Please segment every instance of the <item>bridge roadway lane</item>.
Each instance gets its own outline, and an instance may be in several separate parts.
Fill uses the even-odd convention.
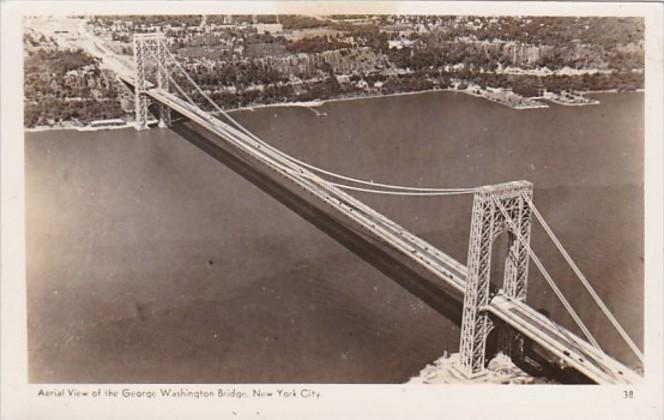
[[[638,374],[601,351],[593,347],[587,342],[544,316],[526,304],[513,301],[501,294],[497,294],[492,300],[486,310],[513,327],[531,340],[552,353],[565,363],[598,383],[606,384],[639,383],[642,379]]]
[[[466,267],[379,213],[305,169],[293,163],[276,152],[266,143],[249,138],[236,129],[165,91],[151,88],[147,94],[217,136],[226,144],[217,144],[234,153],[247,164],[258,164],[282,178],[309,193],[343,218],[361,235],[377,239],[382,249],[392,248],[391,255],[411,268],[415,265],[433,274],[441,291],[462,303],[465,284]],[[599,383],[635,383],[641,380],[639,375],[589,344],[563,327],[556,324],[524,303],[513,301],[498,293],[485,309],[593,381]]]

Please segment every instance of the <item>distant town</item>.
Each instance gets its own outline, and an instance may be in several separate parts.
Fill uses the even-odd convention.
[[[227,110],[275,104],[301,103],[314,104],[328,100],[447,89],[466,92],[517,109],[545,107],[550,103],[574,106],[597,103],[587,94],[602,91],[636,91],[644,88],[644,24],[641,18],[593,17],[501,17],[385,15],[376,16],[346,15],[320,16],[278,15],[176,15],[172,16],[98,16],[72,17],[59,26],[42,18],[26,19],[24,36],[25,106],[24,127],[96,127],[102,119],[119,126],[133,120],[133,96],[95,52],[103,47],[131,63],[133,34],[159,31],[165,34],[170,50],[187,71],[218,105]],[[181,73],[173,72],[174,79],[182,86],[187,86]],[[194,90],[187,93],[199,103],[204,103]]]

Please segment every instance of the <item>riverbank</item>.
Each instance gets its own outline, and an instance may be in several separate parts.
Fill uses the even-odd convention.
[[[458,370],[459,362],[459,353],[454,353],[450,355],[446,353],[438,359],[427,365],[420,371],[418,375],[410,379],[406,384],[466,384],[470,383],[479,384],[548,384],[553,382],[544,378],[537,378],[528,374],[512,363],[512,362],[507,356],[499,354],[488,363],[486,374],[481,375],[476,378],[470,380],[464,377],[462,373]]]
[[[39,132],[55,130],[74,130],[84,132],[92,131],[113,130],[128,128],[135,126],[133,122],[128,122],[121,125],[117,125],[105,127],[100,127],[78,126],[71,124],[63,124],[55,126],[41,126],[29,128],[24,129],[25,132]]]
[[[600,93],[620,93],[616,90],[589,91],[582,94],[578,93],[564,92],[560,94],[547,91],[540,97],[527,98],[506,90],[491,88],[483,89],[476,85],[470,85],[465,89],[447,88],[443,89],[437,88],[419,91],[400,92],[387,94],[374,94],[340,97],[321,100],[307,101],[284,102],[267,104],[259,104],[229,109],[225,111],[231,113],[243,111],[254,111],[265,108],[296,107],[309,109],[318,116],[326,116],[327,114],[316,109],[328,103],[347,101],[362,100],[422,94],[436,92],[457,92],[484,99],[518,110],[549,108],[549,104],[539,101],[544,100],[563,106],[583,106],[600,104],[599,100],[589,98],[585,95]],[[25,128],[24,132],[38,132],[52,130],[66,130],[89,131],[112,130],[134,127],[134,122],[128,122],[124,125],[109,127],[82,127],[71,123],[63,123],[57,126],[45,126]],[[148,124],[156,124],[157,120],[151,120]]]
[[[545,92],[542,96],[534,97],[524,97],[511,91],[498,88],[482,88],[477,85],[471,84],[466,89],[448,88],[435,88],[426,90],[380,94],[372,94],[352,96],[345,96],[321,100],[309,101],[283,102],[267,104],[258,104],[230,109],[226,112],[253,111],[264,108],[283,107],[317,108],[329,103],[345,101],[370,99],[414,95],[435,92],[457,92],[484,99],[518,110],[549,108],[548,104],[540,101],[544,99],[562,106],[574,106],[595,105],[601,103],[597,100],[589,98],[585,95],[600,93],[619,93],[619,90],[612,90],[590,91],[582,93],[562,92],[563,93]]]
[[[543,99],[559,105],[568,106],[574,106],[597,105],[600,103],[598,100],[589,98],[583,95],[567,92],[563,92],[558,94],[551,92],[546,92],[540,97]]]
[[[525,97],[508,90],[497,88],[483,88],[478,85],[471,84],[464,90],[457,90],[470,95],[486,99],[493,102],[518,110],[544,108],[548,108],[548,105],[532,98]]]
[[[136,122],[132,121],[129,121],[123,124],[99,127],[83,126],[65,122],[54,126],[41,126],[28,128],[24,128],[24,132],[29,133],[49,131],[69,130],[73,130],[81,132],[108,131],[106,130],[117,130],[129,128],[134,128]],[[148,126],[155,125],[159,122],[155,119],[154,119],[148,121]]]

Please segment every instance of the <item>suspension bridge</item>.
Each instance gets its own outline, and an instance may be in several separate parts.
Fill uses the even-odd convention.
[[[602,301],[537,209],[532,199],[533,185],[525,180],[479,187],[447,188],[428,188],[391,185],[353,178],[322,169],[282,152],[249,131],[216,104],[169,51],[163,33],[134,34],[133,44],[135,69],[130,68],[108,56],[119,78],[135,91],[136,129],[148,129],[148,105],[152,102],[158,105],[159,124],[197,139],[194,143],[220,161],[231,162],[234,169],[251,173],[253,177],[279,187],[275,197],[284,202],[301,203],[299,213],[335,237],[355,238],[390,261],[376,268],[398,274],[402,286],[461,323],[459,372],[471,379],[486,372],[487,340],[491,332],[496,331],[497,349],[508,355],[517,363],[542,357],[555,360],[591,382],[603,384],[636,383],[641,381],[640,375],[603,351],[547,270],[530,245],[531,221],[537,219],[598,307],[643,364],[643,354]],[[467,265],[463,264],[355,198],[346,191],[406,196],[431,196],[473,194],[473,203]],[[529,263],[531,259],[583,334],[583,338],[545,316],[526,303]],[[505,260],[502,287],[495,287],[490,280],[493,242],[504,231],[508,236],[508,251]],[[207,111],[191,97],[204,100]],[[189,93],[176,80],[188,83]],[[173,113],[179,116],[178,120],[172,118]]]

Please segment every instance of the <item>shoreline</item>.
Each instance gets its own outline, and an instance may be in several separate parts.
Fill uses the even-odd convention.
[[[24,128],[24,132],[41,132],[48,131],[69,130],[73,130],[81,132],[93,131],[108,130],[115,130],[120,129],[129,128],[133,127],[134,123],[133,122],[129,122],[122,125],[107,127],[101,127],[97,128],[84,126],[84,127],[70,125],[72,126],[65,125],[61,126],[41,126],[29,128]]]
[[[458,352],[449,354],[446,350],[441,357],[427,364],[416,374],[408,379],[405,384],[431,385],[448,384],[491,384],[495,385],[504,384],[532,385],[543,384],[555,384],[556,382],[546,378],[533,376],[527,373],[513,363],[508,356],[502,354],[498,354],[488,361],[487,368],[483,374],[471,379],[466,378],[458,368],[460,364],[460,355]]]
[[[483,92],[481,93],[475,93],[469,90],[461,90],[453,88],[436,88],[427,90],[391,93],[387,94],[372,94],[360,96],[352,96],[333,98],[321,100],[286,102],[266,104],[258,104],[224,110],[230,113],[234,112],[247,111],[253,112],[261,109],[275,107],[288,107],[317,108],[329,103],[347,101],[382,98],[431,93],[438,92],[450,92],[467,94],[471,96],[488,100],[495,103],[509,107],[516,110],[547,108],[546,104],[526,107],[515,107],[505,103],[494,100]],[[616,89],[610,89],[608,90],[586,91],[577,93],[580,95],[587,95],[611,93],[644,93],[645,89],[639,89],[621,92]],[[571,103],[559,103],[560,105],[569,106],[580,106],[593,105],[596,103],[585,103],[581,104]],[[536,101],[539,100],[549,100],[548,98],[540,97],[524,97],[524,99]]]
[[[67,130],[71,130],[81,132],[90,132],[112,130],[117,130],[130,128],[134,128],[135,122],[133,121],[129,121],[124,124],[105,127],[96,127],[68,125],[46,126],[41,126],[28,128],[24,128],[24,132],[34,133],[37,132],[54,131]],[[159,122],[155,119],[148,121],[148,126],[156,125]]]
[[[286,102],[267,104],[258,104],[224,110],[229,113],[243,112],[254,112],[258,110],[269,108],[301,108],[310,110],[318,116],[326,116],[327,114],[316,109],[328,103],[373,99],[442,92],[448,92],[465,94],[470,96],[487,100],[500,105],[506,106],[518,111],[530,109],[542,109],[550,107],[546,104],[537,100],[544,100],[562,106],[586,106],[595,105],[600,102],[592,99],[585,103],[572,103],[554,100],[549,97],[542,97],[522,98],[535,104],[522,106],[514,106],[490,96],[484,91],[479,93],[469,90],[461,90],[453,88],[435,88],[428,90],[392,93],[386,94],[374,94],[333,98],[323,100],[303,101]],[[74,126],[44,126],[24,128],[24,132],[43,132],[53,130],[73,130],[81,132],[87,132],[133,128],[133,121],[120,126],[104,127],[99,128]],[[620,92],[616,89],[609,90],[589,91],[576,94],[581,96],[597,94],[618,93],[644,93],[645,89],[639,89],[632,91]],[[148,124],[155,124],[157,120],[151,120]],[[217,112],[211,112],[212,115],[217,115]]]
[[[536,108],[545,108],[541,106],[521,107],[516,107],[496,100],[483,92],[481,93],[476,93],[469,90],[461,90],[453,88],[436,88],[432,89],[418,91],[400,92],[385,94],[374,94],[333,98],[321,100],[294,102],[287,102],[268,104],[259,104],[225,110],[230,113],[234,112],[247,111],[253,112],[264,108],[285,107],[317,108],[329,103],[369,99],[373,99],[413,95],[441,92],[445,92],[460,93],[483,99],[518,110]]]
[[[283,107],[317,108],[329,103],[358,100],[422,94],[437,92],[450,92],[467,94],[471,96],[488,100],[495,103],[509,107],[516,110],[548,108],[548,105],[541,103],[536,105],[523,107],[513,106],[503,102],[495,100],[487,95],[485,91],[478,93],[473,92],[469,89],[465,90],[461,90],[453,88],[436,88],[427,90],[391,93],[387,94],[372,94],[360,96],[350,96],[333,98],[321,100],[303,101],[285,102],[266,104],[258,104],[224,110],[229,113],[244,111],[253,112],[264,108]],[[644,93],[645,89],[639,89],[621,92],[616,89],[578,92],[576,95],[581,96],[597,94],[614,93]],[[548,97],[523,97],[524,99],[533,101],[542,100],[547,100],[563,106],[581,106],[593,105],[598,104],[591,100],[587,103],[568,103],[551,101]],[[212,114],[216,115],[218,113],[214,112]]]

